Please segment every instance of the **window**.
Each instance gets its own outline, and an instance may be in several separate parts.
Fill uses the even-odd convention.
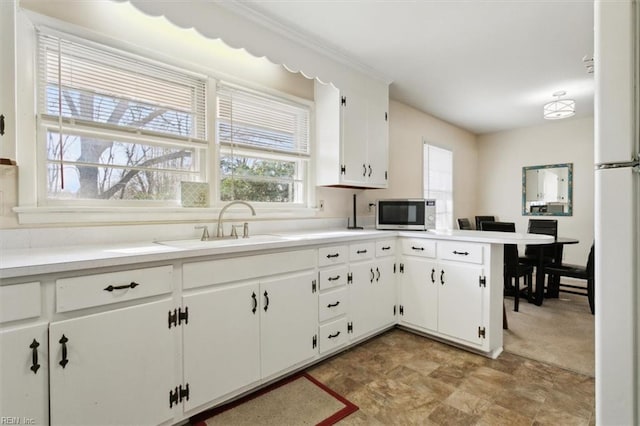
[[[221,83],[217,89],[217,129],[216,138],[219,148],[219,197],[220,201],[242,200],[267,203],[278,203],[282,205],[303,205],[306,200],[306,179],[309,160],[309,122],[310,110],[308,106],[282,98],[278,98]]]
[[[452,151],[424,143],[424,150],[423,190],[425,198],[431,198],[436,199],[436,227],[439,229],[452,229],[453,219],[453,187],[452,180],[453,172]]]
[[[180,181],[204,181],[207,142],[206,107],[207,79],[133,56],[113,49],[49,32],[38,32],[38,108],[39,138],[44,159],[40,164],[40,202],[53,203],[69,200],[82,200],[86,203],[148,201],[175,205],[180,195]]]

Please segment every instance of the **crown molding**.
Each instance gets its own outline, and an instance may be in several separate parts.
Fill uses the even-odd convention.
[[[355,59],[346,51],[338,47],[311,35],[307,32],[298,27],[283,23],[272,16],[262,11],[247,3],[241,2],[237,0],[230,0],[215,3],[219,6],[233,13],[249,20],[293,42],[301,45],[314,51],[319,54],[387,84],[391,84],[393,79],[364,63]]]

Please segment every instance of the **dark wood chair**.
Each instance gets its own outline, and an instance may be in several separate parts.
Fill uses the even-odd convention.
[[[505,295],[514,295],[514,311],[519,311],[519,304],[520,294],[522,290],[520,286],[520,278],[524,277],[524,281],[527,292],[527,300],[531,300],[533,288],[533,266],[520,263],[519,259],[517,244],[504,244],[504,289]],[[481,230],[486,231],[511,232],[515,232],[515,223],[511,222],[499,222],[481,221]]]
[[[476,230],[481,230],[481,223],[484,221],[496,222],[495,216],[475,216]]]
[[[563,292],[587,296],[592,315],[595,313],[594,296],[594,244],[592,244],[588,257],[586,266],[562,263],[559,265],[552,265],[545,267],[545,271],[549,276],[549,282],[554,283],[558,286],[558,291]],[[561,283],[561,277],[567,277],[586,280],[586,287],[572,284]]]
[[[457,220],[459,229],[462,230],[472,230],[471,223],[469,219],[467,218],[458,218]]]
[[[553,236],[556,240],[558,231],[557,220],[553,219],[529,219],[527,233]],[[520,261],[524,263],[534,265],[538,264],[538,257],[540,253],[539,246],[533,245],[527,245],[525,249],[525,253],[524,257],[520,258]],[[545,263],[550,263],[554,261],[556,256],[555,247],[551,246],[543,247],[543,255],[545,259]]]

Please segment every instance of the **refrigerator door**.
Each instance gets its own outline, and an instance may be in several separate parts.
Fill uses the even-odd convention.
[[[596,371],[596,424],[636,424],[637,389],[636,382],[638,376],[637,327],[638,244],[638,208],[640,176],[631,167],[595,171],[595,259]]]

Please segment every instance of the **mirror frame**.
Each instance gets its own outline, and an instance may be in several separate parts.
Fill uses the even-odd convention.
[[[563,163],[561,164],[557,164],[534,166],[526,166],[522,168],[522,216],[572,216],[573,212],[573,163]],[[567,211],[565,212],[533,212],[527,211],[526,200],[526,172],[532,170],[536,170],[554,168],[561,168],[566,166],[568,169],[568,191],[567,198],[568,196]]]

